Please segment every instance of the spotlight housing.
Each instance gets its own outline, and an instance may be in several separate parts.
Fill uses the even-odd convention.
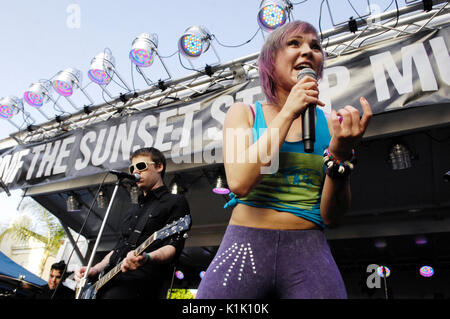
[[[106,48],[104,51],[98,54],[91,60],[91,64],[88,72],[88,76],[91,81],[100,85],[105,86],[111,82],[115,66],[115,60],[110,49]]]
[[[411,161],[412,157],[411,153],[408,148],[404,145],[399,143],[395,143],[397,144],[392,145],[389,152],[389,156],[388,160],[393,170],[400,170],[410,168],[412,165]]]
[[[179,270],[175,272],[176,277],[180,280],[184,279],[184,273],[181,271]]]
[[[264,30],[270,32],[279,27],[285,24],[289,16],[292,9],[292,5],[290,1],[284,0],[263,0],[260,5],[260,7],[257,20],[260,27]]]
[[[98,195],[97,202],[98,208],[102,209],[106,208],[107,204],[107,198],[104,191],[102,190],[101,189]]]
[[[178,186],[176,182],[175,181],[172,185],[171,189],[171,193],[173,194],[177,194],[178,192]]]
[[[385,240],[383,239],[379,239],[375,241],[374,244],[375,247],[381,249],[387,247],[387,244]]]
[[[110,97],[113,97],[105,88],[112,80],[114,76],[118,76],[117,77],[124,85],[128,91],[132,91],[129,86],[120,75],[115,68],[115,60],[111,51],[109,48],[105,48],[103,51],[98,54],[91,60],[91,64],[88,72],[88,76],[91,81],[99,85],[104,92]]]
[[[172,194],[182,194],[186,193],[188,189],[186,187],[185,183],[182,178],[179,174],[175,174],[169,184],[169,188]]]
[[[377,268],[377,272],[378,276],[382,278],[385,277],[389,277],[390,275],[390,269],[388,267],[384,266],[381,266]]]
[[[422,266],[419,271],[420,275],[424,277],[432,277],[434,274],[434,269],[430,266]]]
[[[211,35],[205,27],[201,26],[192,26],[187,28],[184,33],[180,38],[178,42],[179,51],[185,56],[189,58],[196,58],[208,50],[210,46]]]
[[[30,85],[29,89],[24,93],[24,100],[31,106],[38,108],[42,107],[44,103],[48,102],[50,98],[51,92],[51,81],[40,81]]]
[[[76,212],[81,211],[81,205],[77,199],[75,194],[70,194],[66,200],[67,212]]]
[[[0,117],[5,119],[9,119],[15,115],[21,110],[23,109],[23,101],[20,99],[14,96],[8,96],[1,99],[0,100]]]
[[[230,191],[227,187],[223,181],[221,176],[218,176],[217,179],[216,184],[216,186],[217,187],[213,188],[213,192],[217,194],[224,195],[226,195],[230,193]]]
[[[427,238],[424,236],[417,236],[415,239],[415,241],[416,245],[421,246],[426,245],[428,242]]]
[[[153,64],[154,60],[155,53],[157,49],[158,43],[158,39],[156,34],[142,33],[133,41],[131,51],[130,49],[129,57],[132,62],[139,67],[149,67]]]
[[[62,110],[58,103],[52,99],[51,94],[51,87],[52,85],[50,81],[39,81],[31,84],[28,90],[24,93],[23,97],[27,104],[37,109],[46,119],[50,119],[41,109],[42,106],[50,100],[62,111]]]
[[[59,72],[53,82],[53,87],[57,93],[65,97],[70,97],[73,93],[73,92],[77,87],[81,87],[82,75],[81,71],[73,68],[68,68]]]

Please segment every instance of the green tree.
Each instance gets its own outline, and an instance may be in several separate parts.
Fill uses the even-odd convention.
[[[168,294],[170,294],[170,300],[171,299],[194,299],[194,295],[191,293],[189,289],[172,289],[171,292],[171,294],[169,290]]]
[[[44,255],[40,262],[39,275],[42,275],[46,263],[49,257],[51,256],[55,257],[60,247],[65,236],[65,232],[58,219],[38,203],[28,197],[24,199],[24,200],[19,209],[21,215],[5,230],[0,235],[0,242],[7,234],[11,234],[13,238],[19,241],[27,241],[31,238],[38,240],[44,244]]]

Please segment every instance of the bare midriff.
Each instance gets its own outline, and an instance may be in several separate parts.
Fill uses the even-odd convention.
[[[236,207],[233,210],[229,224],[255,228],[272,229],[295,230],[321,229],[317,224],[288,212],[283,212],[272,209],[254,207],[238,203]]]

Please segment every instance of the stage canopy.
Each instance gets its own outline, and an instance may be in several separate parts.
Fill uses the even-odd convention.
[[[191,208],[193,224],[188,246],[217,246],[230,216],[230,210],[223,207],[228,198],[211,192],[219,175],[223,177],[222,150],[222,128],[227,109],[236,101],[251,104],[263,98],[255,65],[234,63],[229,65],[234,70],[227,76],[204,80],[197,88],[183,88],[185,94],[164,91],[157,94],[142,94],[139,99],[124,100],[124,104],[108,110],[102,120],[73,129],[63,125],[55,125],[38,139],[4,150],[0,158],[0,176],[10,189],[21,188],[55,215],[67,226],[82,234],[89,240],[95,240],[106,210],[93,204],[101,184],[107,199],[111,198],[115,177],[107,174],[108,170],[124,170],[128,166],[130,153],[141,147],[153,146],[163,151],[168,159],[166,183],[169,187],[177,183],[179,191],[184,191]],[[414,34],[404,34],[359,48],[349,49],[335,57],[329,55],[320,85],[321,98],[327,105],[325,112],[350,104],[360,109],[359,96],[365,96],[372,106],[375,115],[361,145],[357,148],[358,164],[352,177],[353,206],[349,214],[359,226],[350,225],[334,231],[334,238],[362,237],[380,235],[394,235],[402,232],[450,231],[450,222],[432,220],[433,216],[447,212],[450,205],[448,194],[449,185],[444,183],[442,176],[449,168],[450,150],[446,141],[450,133],[450,82],[448,45],[450,28],[446,26],[430,30],[425,28]],[[108,251],[117,237],[122,219],[130,204],[131,183],[120,187],[111,216],[106,225],[101,250]],[[413,166],[408,170],[392,170],[389,156],[392,145],[405,145],[409,148]],[[81,211],[67,212],[66,201],[70,195],[76,195],[81,205]],[[378,225],[371,221],[360,222],[369,215]],[[86,123],[85,115],[79,114],[80,123]],[[108,117],[108,112],[120,115]]]

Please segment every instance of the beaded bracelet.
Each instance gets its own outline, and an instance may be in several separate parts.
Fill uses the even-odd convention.
[[[353,169],[356,162],[355,152],[352,148],[352,156],[350,160],[342,161],[335,158],[330,152],[327,147],[324,151],[324,155],[323,160],[326,167],[326,173],[329,177],[334,178],[340,178],[344,179],[348,177]]]

